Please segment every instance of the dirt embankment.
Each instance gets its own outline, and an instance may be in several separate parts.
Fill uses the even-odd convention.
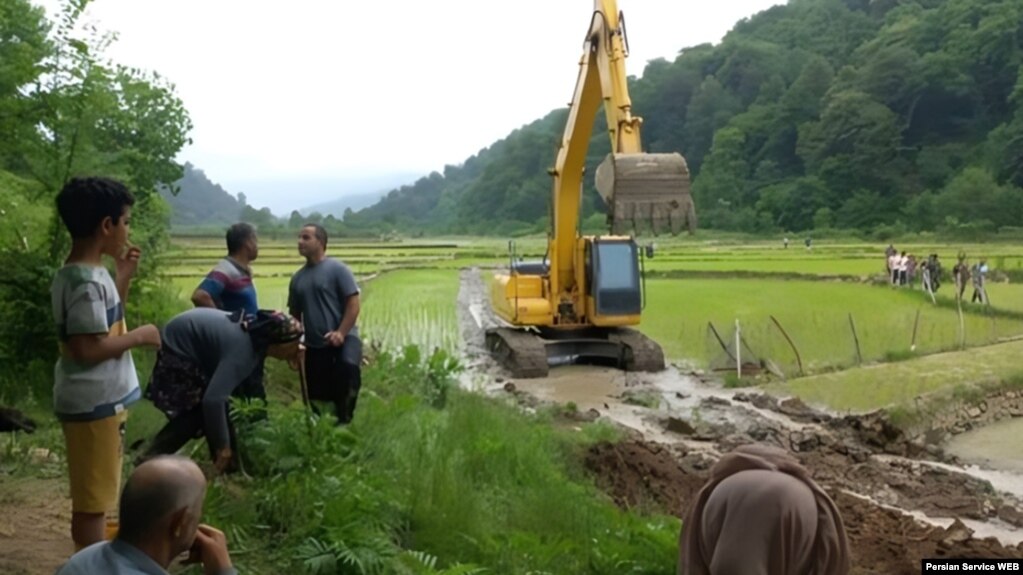
[[[836,467],[801,458],[812,469],[825,469],[817,478],[839,507],[847,529],[856,573],[917,574],[920,568],[919,559],[927,557],[977,557],[1008,558],[1019,557],[1023,547],[1014,548],[1003,545],[993,538],[981,539],[973,537],[969,528],[958,521],[946,528],[926,525],[899,511],[884,508],[873,502],[850,493],[841,487],[841,482],[828,481],[827,475],[837,476]],[[596,476],[599,483],[621,507],[657,508],[683,518],[690,503],[707,479],[709,462],[705,457],[678,447],[672,448],[640,441],[629,441],[621,444],[600,444],[591,449],[586,458],[586,465]],[[941,487],[941,480],[935,490],[959,491],[963,489]]]

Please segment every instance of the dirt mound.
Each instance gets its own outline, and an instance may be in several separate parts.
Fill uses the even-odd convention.
[[[713,462],[698,454],[691,455],[679,450],[641,441],[627,441],[618,444],[600,443],[590,449],[585,460],[585,465],[595,476],[599,485],[621,507],[655,509],[681,517],[685,506],[703,484],[706,471]]]
[[[896,575],[919,574],[921,558],[1010,558],[1019,557],[1023,547],[1016,549],[1004,546],[994,538],[978,539],[972,537],[972,531],[957,520],[947,528],[934,527],[921,524],[909,516],[893,510],[883,508],[865,499],[843,492],[829,492],[839,509],[846,527],[853,556],[854,573],[882,573]]]

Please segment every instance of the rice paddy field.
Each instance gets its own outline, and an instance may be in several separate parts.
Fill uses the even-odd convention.
[[[699,368],[718,367],[727,357],[721,343],[734,341],[737,320],[746,351],[775,364],[786,374],[829,372],[854,365],[957,349],[962,343],[971,348],[1023,336],[1023,285],[1009,282],[1010,273],[1023,268],[1023,247],[1004,245],[896,245],[921,258],[936,252],[949,272],[961,250],[973,261],[985,257],[992,269],[988,290],[992,306],[964,303],[961,325],[948,279],[940,289],[936,306],[917,285],[897,288],[883,284],[885,244],[816,243],[811,251],[794,241],[785,249],[780,242],[737,243],[655,238],[655,257],[646,260],[646,305],[640,329],[661,343],[669,359]],[[460,268],[477,265],[486,278],[509,261],[508,241],[489,239],[442,238],[425,241],[366,243],[331,243],[328,254],[349,264],[363,288],[363,309],[359,322],[363,337],[392,348],[408,344],[457,351],[461,341],[456,316]],[[253,269],[261,307],[285,308],[290,275],[304,263],[293,242],[263,240]],[[221,238],[177,238],[163,268],[186,299],[224,252]],[[515,256],[540,260],[546,247],[543,238],[516,239]]]

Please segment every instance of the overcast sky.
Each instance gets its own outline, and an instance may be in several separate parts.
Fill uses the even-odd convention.
[[[269,205],[277,214],[360,188],[355,180],[407,179],[460,162],[512,131],[568,103],[574,87],[582,43],[594,5],[587,0],[445,0],[433,2],[418,0],[292,0],[285,2],[226,0],[95,0],[86,14],[103,29],[117,32],[120,38],[107,52],[117,62],[159,72],[174,83],[194,122],[193,143],[182,151],[178,160],[192,162],[233,194],[244,190],[253,205]],[[647,60],[663,57],[670,60],[684,47],[707,42],[717,43],[737,21],[781,2],[772,0],[725,0],[716,2],[676,0],[618,0],[618,8],[624,12],[631,52],[626,62],[628,74],[640,76]],[[52,11],[57,0],[33,0]],[[324,183],[351,180],[349,187]]]

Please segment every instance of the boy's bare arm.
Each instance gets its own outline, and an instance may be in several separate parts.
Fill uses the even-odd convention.
[[[115,283],[121,300],[126,306],[131,281],[135,274],[138,266],[141,255],[141,250],[135,246],[129,246],[122,257],[116,261],[116,276]]]
[[[70,359],[78,363],[90,365],[118,357],[130,349],[143,346],[159,348],[161,344],[161,339],[159,331],[155,325],[147,324],[122,335],[110,336],[103,334],[74,335],[69,337],[66,343],[66,348]]]

